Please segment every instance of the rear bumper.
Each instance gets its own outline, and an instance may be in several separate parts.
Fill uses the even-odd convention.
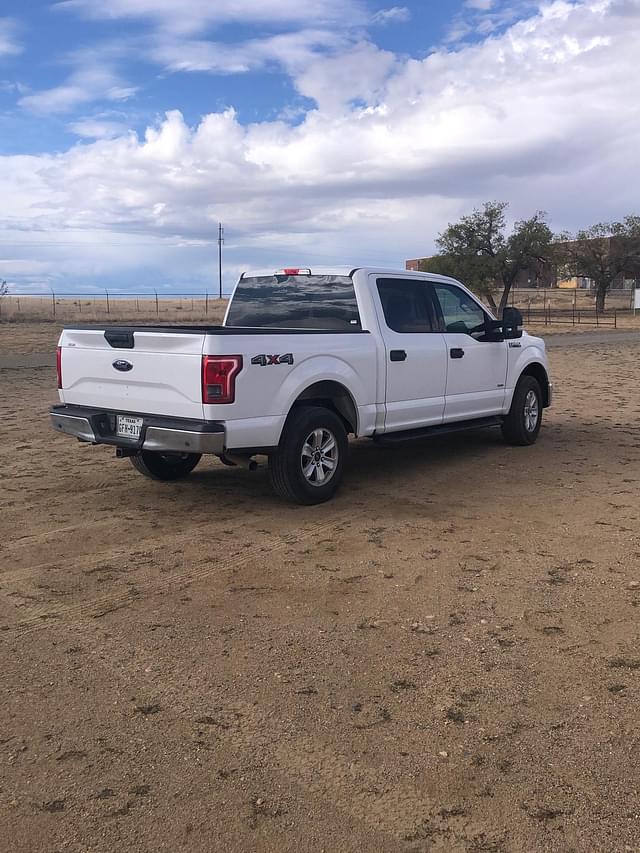
[[[223,454],[225,446],[225,429],[223,423],[182,419],[136,413],[114,412],[75,406],[56,405],[50,408],[51,423],[54,430],[73,436],[82,441],[97,444],[106,444],[133,450],[143,450],[161,452],[216,454]],[[116,434],[116,414],[129,414],[143,419],[143,425],[139,439],[130,439]]]

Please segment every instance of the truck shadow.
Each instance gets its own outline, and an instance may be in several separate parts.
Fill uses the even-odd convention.
[[[535,470],[549,470],[555,466],[569,464],[579,456],[583,474],[594,464],[610,441],[611,427],[608,422],[589,424],[546,424],[536,444],[531,447],[512,447],[504,443],[499,429],[487,429],[445,436],[415,440],[389,445],[365,439],[351,440],[343,487],[334,500],[342,501],[354,496],[365,497],[368,489],[384,486],[385,493],[402,492],[411,480],[414,487],[433,488],[435,480],[463,484],[473,479],[495,484],[488,493],[498,487],[500,477],[522,479],[523,485]],[[260,467],[252,473],[242,468],[225,467],[217,462],[204,462],[184,484],[191,489],[202,489],[203,497],[214,494],[239,502],[273,502],[274,498],[268,482],[266,457],[259,457]],[[630,448],[634,446],[633,437],[629,435]],[[561,469],[556,467],[558,477],[562,476]]]

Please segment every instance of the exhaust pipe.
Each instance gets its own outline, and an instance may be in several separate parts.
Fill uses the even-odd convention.
[[[250,471],[255,471],[258,467],[258,462],[250,457],[226,453],[219,457],[225,465],[242,467]]]

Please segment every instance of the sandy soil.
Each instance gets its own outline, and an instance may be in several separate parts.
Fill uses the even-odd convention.
[[[55,398],[53,370],[0,371],[2,503],[0,539],[0,850],[13,853],[39,851],[296,851],[431,851],[517,853],[640,850],[639,630],[640,582],[640,454],[637,346],[552,351],[558,396],[534,448],[506,448],[494,432],[387,449],[363,441],[353,444],[346,484],[336,500],[319,508],[288,507],[271,496],[264,469],[253,474],[206,461],[182,484],[150,483],[105,448],[88,448],[49,431],[45,408]]]

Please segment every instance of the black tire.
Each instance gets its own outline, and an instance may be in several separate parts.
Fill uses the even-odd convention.
[[[135,456],[129,457],[132,465],[139,472],[152,479],[162,481],[172,481],[186,477],[196,466],[201,458],[201,454],[187,453],[165,453],[143,450]]]
[[[278,450],[269,456],[269,479],[276,494],[288,501],[306,505],[318,504],[329,500],[338,489],[343,475],[348,449],[347,433],[343,422],[336,413],[324,407],[310,405],[294,409],[287,419]],[[331,439],[336,444],[331,447]],[[330,462],[334,462],[333,467],[329,467]]]
[[[502,432],[505,441],[510,444],[520,446],[532,445],[536,440],[542,423],[542,396],[539,383],[534,377],[526,375],[521,377],[516,386],[510,410],[503,423]],[[535,395],[535,406],[536,414],[535,419],[532,415],[531,405],[534,399],[532,395]]]

